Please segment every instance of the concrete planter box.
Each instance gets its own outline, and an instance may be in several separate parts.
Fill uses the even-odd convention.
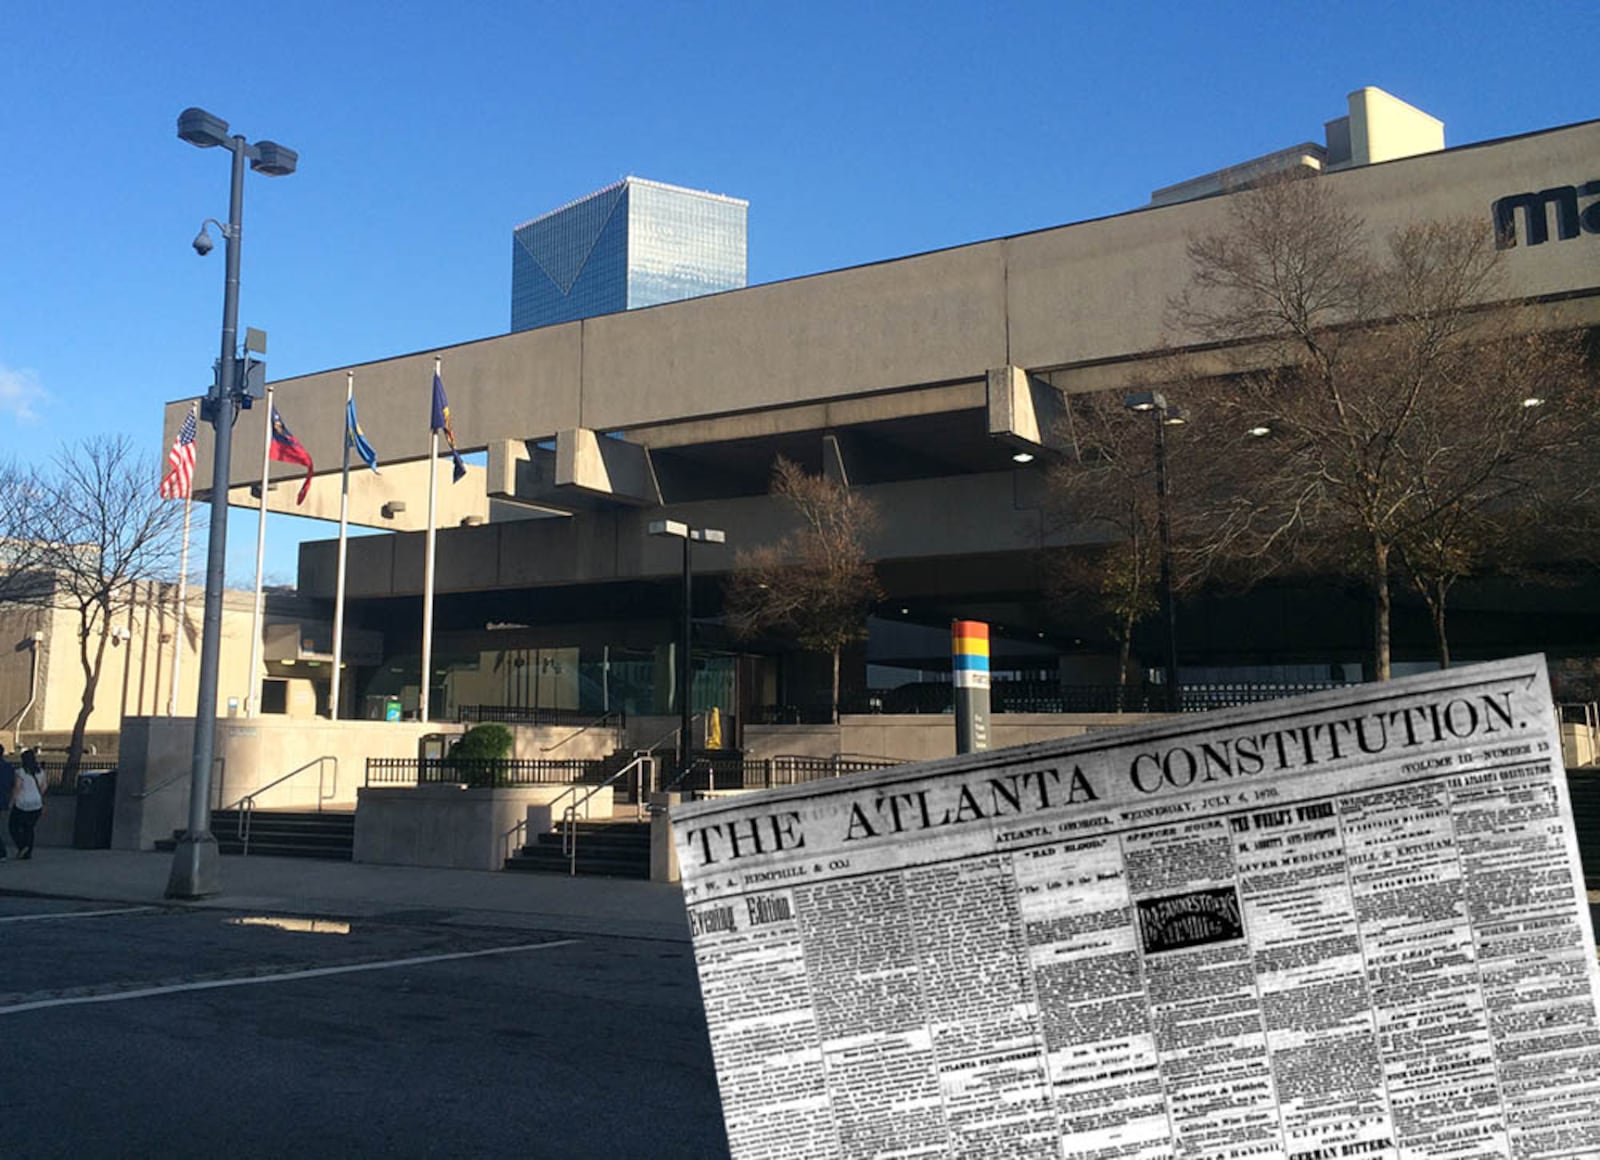
[[[478,790],[457,785],[427,785],[415,787],[376,787],[359,789],[356,814],[354,862],[500,871],[506,859],[527,840],[524,829],[532,807],[544,807],[547,814],[550,801],[570,787],[562,785]]]

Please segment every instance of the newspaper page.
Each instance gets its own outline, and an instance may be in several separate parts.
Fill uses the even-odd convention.
[[[1591,1160],[1600,1155],[1600,1025],[1594,945],[1544,660],[1532,657],[677,807],[671,816],[731,1151],[738,1159],[1044,1157],[1074,1160]]]

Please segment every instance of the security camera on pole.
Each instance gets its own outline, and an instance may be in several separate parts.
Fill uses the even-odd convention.
[[[229,136],[227,122],[196,107],[178,115],[178,137],[200,148],[223,146],[233,154],[228,225],[216,223],[226,242],[225,286],[220,356],[216,379],[201,414],[214,428],[207,566],[187,830],[177,844],[166,893],[171,898],[202,898],[220,892],[218,846],[209,828],[209,797],[214,748],[225,563],[232,429],[237,405],[248,406],[243,365],[236,355],[244,164],[271,177],[295,172],[297,152],[267,140],[249,144],[242,135]],[[203,257],[213,247],[204,224],[192,247]]]

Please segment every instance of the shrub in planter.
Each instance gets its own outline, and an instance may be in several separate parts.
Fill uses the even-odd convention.
[[[507,727],[492,722],[473,726],[451,749],[445,760],[445,765],[456,772],[462,782],[475,788],[488,788],[504,782],[504,762],[510,755],[513,744],[513,735]]]

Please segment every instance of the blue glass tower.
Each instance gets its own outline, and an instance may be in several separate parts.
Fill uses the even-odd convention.
[[[747,279],[747,201],[629,177],[515,228],[513,247],[511,330],[516,331],[745,287]]]

